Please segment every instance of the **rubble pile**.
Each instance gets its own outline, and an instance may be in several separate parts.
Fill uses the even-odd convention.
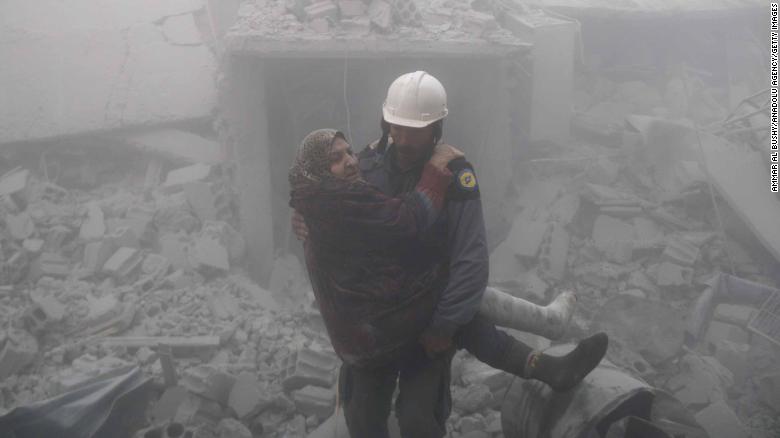
[[[440,0],[421,2],[413,0],[262,0],[244,2],[238,12],[238,20],[230,31],[237,34],[262,36],[272,39],[295,38],[314,38],[328,36],[346,36],[357,37],[375,35],[397,38],[417,38],[431,40],[455,40],[469,38],[499,39],[511,35],[508,31],[501,28],[491,7],[487,2],[474,2],[463,0]]]
[[[566,287],[578,291],[579,305],[573,337],[602,330],[610,334],[609,360],[633,375],[675,395],[695,416],[712,437],[773,436],[780,432],[780,423],[766,419],[779,417],[778,404],[765,388],[777,389],[774,364],[780,357],[780,339],[766,331],[749,329],[756,314],[771,307],[763,304],[771,295],[756,297],[736,289],[722,292],[729,300],[709,300],[704,333],[691,333],[695,309],[726,273],[773,290],[777,300],[775,268],[777,261],[757,258],[763,251],[757,238],[743,239],[749,227],[733,219],[732,207],[714,188],[715,207],[702,160],[695,158],[699,151],[689,115],[701,122],[724,118],[727,112],[709,98],[723,91],[700,86],[687,95],[682,85],[672,80],[664,94],[641,80],[605,84],[597,81],[590,94],[578,98],[590,108],[576,115],[573,129],[576,141],[566,146],[548,144],[533,146],[520,166],[518,213],[504,241],[491,253],[491,283],[524,298],[547,304],[557,288]],[[746,146],[747,140],[732,144],[735,149]],[[681,99],[691,106],[675,107]],[[765,362],[750,360],[753,355],[764,358]]]
[[[2,228],[2,283],[0,287],[0,317],[5,322],[0,337],[0,409],[4,411],[63,394],[137,367],[161,383],[161,398],[149,408],[155,425],[138,435],[161,433],[167,428],[181,436],[197,432],[197,436],[246,436],[265,430],[264,436],[302,436],[333,412],[336,361],[316,309],[297,307],[254,284],[241,269],[245,243],[237,230],[229,175],[218,165],[195,164],[170,170],[165,179],[147,177],[144,184],[104,184],[89,192],[63,188],[18,167],[0,177]],[[281,292],[306,284],[299,266],[282,257],[274,271],[273,287]],[[296,305],[307,291],[299,289]]]

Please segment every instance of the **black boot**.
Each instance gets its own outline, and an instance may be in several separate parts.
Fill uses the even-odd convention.
[[[524,377],[538,380],[548,384],[554,391],[567,391],[581,382],[600,362],[606,353],[608,344],[608,336],[602,332],[582,340],[575,349],[566,355],[558,357],[536,352],[529,354],[525,363]]]

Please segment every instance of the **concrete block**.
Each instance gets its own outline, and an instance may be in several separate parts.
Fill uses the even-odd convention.
[[[733,385],[733,374],[712,356],[700,356],[692,354],[687,354],[678,361],[679,372],[671,377],[665,386],[686,406],[692,408],[700,408],[712,403],[726,399],[726,389]]]
[[[116,252],[116,246],[104,240],[101,241],[91,242],[85,245],[84,251],[83,264],[84,267],[88,272],[93,273],[97,272],[102,269],[107,260]]]
[[[98,325],[107,321],[121,314],[123,309],[122,303],[117,299],[115,295],[106,295],[96,299],[88,299],[89,303],[89,311],[86,317],[87,324],[92,325]]]
[[[0,282],[4,285],[16,284],[24,279],[26,273],[28,272],[29,260],[25,252],[17,250],[11,253],[11,255],[6,259],[2,270],[0,270]]]
[[[6,226],[11,235],[14,239],[21,240],[29,238],[35,231],[35,226],[29,214],[25,212],[17,214],[7,214],[5,217]]]
[[[643,291],[649,294],[654,295],[658,293],[658,289],[653,283],[649,276],[642,270],[638,269],[630,273],[627,283],[627,287],[638,289]]]
[[[163,190],[170,192],[177,191],[186,183],[204,180],[210,176],[213,168],[209,165],[201,163],[197,163],[189,166],[173,170],[169,172],[163,185]]]
[[[236,381],[235,377],[211,365],[199,365],[185,370],[180,381],[181,386],[193,393],[210,400],[217,402],[221,405],[227,405],[230,393]]]
[[[383,0],[372,0],[368,9],[368,14],[372,24],[377,27],[379,31],[386,32],[392,28],[393,22],[393,12],[390,4]]]
[[[624,221],[605,215],[601,215],[596,218],[592,234],[592,237],[597,248],[603,252],[609,260],[618,263],[625,263],[630,261],[633,250],[633,245],[634,227]]]
[[[72,237],[73,233],[72,229],[64,225],[56,225],[51,227],[46,235],[44,246],[44,251],[57,253],[65,242]]]
[[[338,5],[340,13],[342,19],[362,16],[367,13],[367,8],[365,3],[361,0],[339,0]]]
[[[667,244],[661,257],[664,260],[683,266],[692,267],[695,263],[699,256],[699,247],[683,237],[678,236],[667,239]]]
[[[556,199],[550,209],[551,219],[557,222],[565,227],[570,224],[580,210],[581,201],[579,195],[572,194],[568,193]]]
[[[35,305],[45,316],[50,322],[59,322],[64,318],[66,310],[65,306],[55,297],[49,294],[45,294],[35,290],[30,293],[30,299]]]
[[[539,251],[542,242],[546,235],[549,224],[543,221],[537,221],[524,216],[520,216],[514,222],[508,236],[501,246],[506,245],[511,253],[522,259],[535,259]]]
[[[748,344],[740,344],[725,340],[721,340],[716,344],[715,357],[719,362],[733,373],[735,385],[742,387],[750,373],[750,365],[748,355],[750,348]]]
[[[11,328],[4,335],[0,336],[0,380],[3,380],[16,373],[24,369],[27,365],[33,361],[38,353],[38,344],[35,338],[27,332]]]
[[[307,20],[311,21],[319,19],[331,20],[335,21],[338,20],[339,9],[336,4],[329,0],[320,1],[314,2],[303,9]]]
[[[717,348],[718,343],[722,340],[726,340],[738,344],[748,344],[750,339],[750,335],[744,328],[730,324],[718,321],[711,321],[705,336],[705,343],[713,350]]]
[[[618,266],[608,262],[600,262],[577,266],[574,272],[575,276],[584,283],[603,290],[607,288],[613,282],[617,281],[624,271]]]
[[[45,252],[38,258],[38,266],[42,275],[56,277],[67,277],[71,270],[69,260],[57,254],[49,252]]]
[[[460,374],[460,380],[465,386],[476,385],[486,385],[496,395],[497,392],[504,390],[511,381],[513,376],[503,371],[495,369],[488,365],[476,360],[467,360],[463,365]]]
[[[321,419],[328,418],[333,412],[335,404],[335,394],[334,390],[315,386],[306,386],[301,389],[292,392],[292,397],[295,405],[299,412],[307,416],[315,415]]]
[[[222,407],[218,402],[188,392],[185,398],[179,406],[173,420],[183,424],[204,423],[211,423],[215,424],[225,417]]]
[[[265,394],[264,389],[253,374],[245,372],[238,375],[228,398],[228,405],[235,413],[240,420],[248,417],[253,416],[269,405],[271,401]]]
[[[239,305],[229,292],[221,290],[214,290],[208,298],[208,303],[212,314],[216,319],[221,320],[227,319],[232,320],[239,314]]]
[[[335,382],[336,370],[339,365],[339,360],[335,355],[316,351],[307,348],[303,348],[289,356],[285,361],[282,384],[285,391],[289,392],[310,385],[322,387],[331,387]]]
[[[773,408],[776,412],[780,412],[780,372],[775,371],[753,379],[757,382],[759,397],[766,405]]]
[[[228,200],[225,195],[218,199],[218,194],[214,192],[215,185],[207,182],[192,182],[184,185],[184,190],[187,201],[201,221],[216,220],[224,220],[229,213],[224,210],[229,209]]]
[[[119,280],[125,280],[132,274],[135,269],[139,267],[143,259],[141,253],[138,249],[129,247],[120,247],[105,263],[102,270],[112,275]]]
[[[748,438],[750,435],[745,427],[731,408],[725,402],[721,400],[710,405],[696,414],[695,419],[706,431],[710,438]]]
[[[688,267],[681,266],[677,264],[664,261],[660,264],[658,268],[656,284],[662,287],[679,287],[691,285],[693,278],[693,269]]]
[[[330,23],[327,19],[323,18],[317,18],[309,21],[309,27],[315,32],[319,34],[327,34],[330,30]]]
[[[36,255],[40,253],[43,249],[44,245],[44,240],[35,238],[36,239],[25,239],[22,245],[25,251]]]
[[[220,420],[217,426],[217,434],[218,438],[252,438],[253,436],[250,430],[240,422],[231,418],[227,418]]]
[[[133,229],[127,226],[116,226],[109,235],[106,236],[105,240],[117,248],[125,247],[134,248],[139,248],[139,240],[137,235]]]
[[[184,234],[167,234],[160,237],[159,241],[160,249],[160,254],[171,262],[172,265],[175,269],[188,270],[192,268],[188,255],[190,242],[188,237]]]
[[[473,10],[466,10],[462,15],[462,27],[464,31],[474,35],[481,36],[488,32],[498,29],[498,23],[493,15]]]
[[[0,177],[0,196],[17,194],[26,191],[28,185],[30,173],[29,170],[18,167],[6,173]]]
[[[371,24],[370,19],[366,16],[360,16],[362,17],[348,18],[342,18],[339,23],[340,26],[344,31],[354,35],[364,35],[370,33],[371,28]]]
[[[99,205],[95,202],[90,202],[87,206],[87,217],[81,225],[79,236],[81,239],[89,241],[98,239],[102,237],[106,231],[106,226],[103,212]]]
[[[154,423],[157,423],[173,419],[179,407],[187,397],[187,390],[180,386],[167,388],[152,409],[151,415]]]
[[[228,251],[221,241],[216,238],[209,236],[199,236],[195,241],[194,245],[190,254],[196,265],[203,267],[214,268],[218,270],[226,271],[230,270]]]

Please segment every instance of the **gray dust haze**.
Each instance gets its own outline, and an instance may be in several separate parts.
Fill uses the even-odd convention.
[[[547,305],[566,289],[576,293],[576,308],[565,335],[554,340],[508,328],[509,333],[538,350],[556,350],[602,330],[611,337],[606,358],[584,383],[562,397],[535,383],[492,368],[462,349],[452,359],[452,413],[446,422],[448,437],[562,438],[601,437],[780,438],[780,198],[777,194],[777,6],[756,0],[73,0],[3,0],[0,9],[0,437],[347,437],[336,381],[341,360],[334,351],[310,284],[303,247],[291,222],[289,170],[303,137],[319,127],[341,130],[357,153],[382,136],[383,104],[391,82],[404,73],[422,70],[436,77],[447,91],[442,141],[461,149],[477,175],[490,254],[489,286],[538,305]],[[68,397],[81,399],[69,414],[83,420],[75,427],[63,418]]]

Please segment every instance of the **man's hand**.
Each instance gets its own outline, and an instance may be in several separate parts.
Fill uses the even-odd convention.
[[[422,334],[419,340],[423,346],[428,356],[432,358],[441,353],[448,350],[453,346],[451,337],[444,337],[431,334],[426,332]]]
[[[464,156],[463,152],[452,146],[451,145],[442,143],[435,146],[433,153],[429,161],[431,164],[440,169],[444,169],[453,159],[459,158]]]
[[[292,229],[296,237],[301,241],[305,241],[308,236],[308,228],[303,217],[297,210],[293,210],[291,221]]]

